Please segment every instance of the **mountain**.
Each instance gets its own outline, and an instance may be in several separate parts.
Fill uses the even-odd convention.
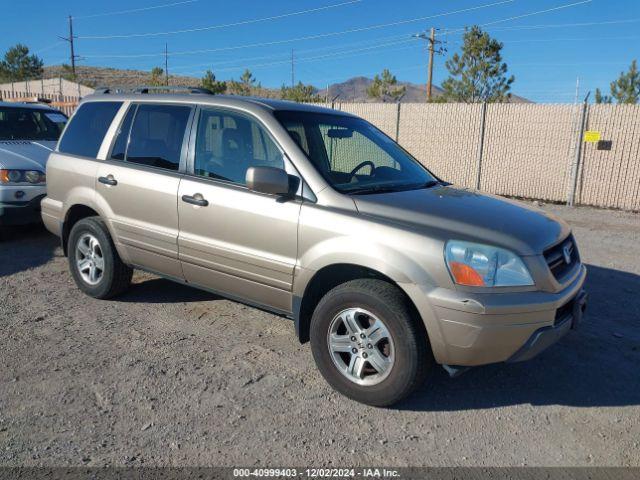
[[[374,82],[370,78],[358,76],[341,83],[333,84],[328,87],[329,93],[327,96],[327,87],[318,92],[322,97],[328,96],[329,100],[337,96],[336,101],[349,102],[368,102],[372,103],[378,101],[367,96],[367,89]],[[426,99],[426,86],[414,84],[409,82],[398,82],[398,85],[406,87],[406,92],[401,102],[411,103],[424,102]],[[443,91],[438,87],[434,85],[432,91],[434,96],[440,95]]]

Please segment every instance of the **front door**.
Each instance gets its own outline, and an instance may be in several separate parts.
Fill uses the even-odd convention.
[[[177,194],[181,177],[180,168],[181,160],[186,154],[186,134],[192,107],[183,105],[133,104],[125,116],[108,159],[99,167],[96,182],[96,194],[114,233],[114,240],[126,260],[133,265],[176,278],[183,279],[179,260],[177,243],[178,229]]]
[[[178,192],[179,238],[179,255],[186,281],[246,301],[287,313],[291,313],[293,273],[297,254],[297,229],[301,203],[297,200],[282,201],[279,197],[249,191],[245,186],[245,173],[250,166],[268,166],[284,168],[284,157],[275,142],[258,121],[247,115],[230,110],[203,107],[198,114],[195,140],[192,147],[193,164],[190,168],[190,175],[183,178]]]

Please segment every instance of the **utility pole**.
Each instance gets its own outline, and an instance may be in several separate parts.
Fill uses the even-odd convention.
[[[165,43],[165,82],[167,87],[169,84],[169,80],[168,61],[168,45],[169,44]]]
[[[436,40],[435,35],[436,29],[432,27],[429,34],[422,32],[413,36],[413,37],[428,41],[428,53],[429,57],[428,61],[427,82],[426,90],[427,96],[427,102],[431,101],[432,97],[433,71],[434,63],[434,55],[437,54],[441,55],[445,53],[446,49],[443,47],[436,49],[436,45],[443,42]]]
[[[294,55],[294,51],[292,48],[291,53],[291,87],[294,87],[295,79],[295,72]]]
[[[72,71],[74,79],[76,75],[76,61],[78,57],[75,53],[75,49],[74,42],[75,38],[73,32],[73,18],[70,14],[68,17],[69,29],[69,37],[58,37],[61,39],[68,42],[70,46],[70,60]]]
[[[427,101],[430,101],[432,97],[432,89],[433,71],[434,51],[435,33],[435,29],[432,27],[430,31],[429,44],[428,50],[429,50],[428,74],[427,89]]]

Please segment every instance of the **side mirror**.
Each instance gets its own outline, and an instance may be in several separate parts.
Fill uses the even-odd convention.
[[[286,171],[282,169],[273,167],[260,166],[258,167],[250,167],[246,173],[246,184],[249,189],[256,192],[275,195],[288,195],[291,189],[290,178]]]

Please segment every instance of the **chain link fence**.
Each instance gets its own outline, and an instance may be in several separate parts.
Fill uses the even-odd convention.
[[[328,106],[357,115],[369,121],[393,138],[438,176],[457,185],[508,196],[636,211],[640,211],[640,105],[582,105],[516,104],[412,104],[336,103]],[[584,143],[584,130],[599,132],[601,140],[593,143]]]

